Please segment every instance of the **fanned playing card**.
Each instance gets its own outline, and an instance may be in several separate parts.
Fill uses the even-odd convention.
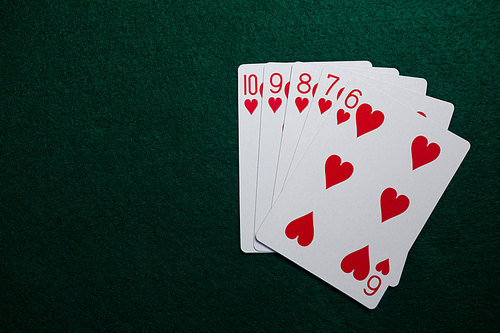
[[[290,134],[285,131],[284,136],[288,134],[288,141],[286,136],[283,138],[284,144],[280,153],[280,158],[276,177],[274,195],[273,200],[275,201],[281,192],[289,173],[295,170],[296,166],[326,117],[328,112],[344,90],[346,84],[352,77],[361,76],[366,80],[373,79],[379,79],[383,89],[388,90],[397,89],[393,92],[402,98],[406,95],[411,95],[412,91],[419,96],[426,93],[427,83],[424,79],[393,75],[389,75],[379,69],[363,70],[342,67],[334,65],[329,65],[324,68],[321,74],[319,83],[316,87],[314,100],[311,104],[311,110],[304,116],[303,120],[295,118],[287,118],[289,123],[293,122],[295,135]],[[338,121],[345,121],[349,115],[341,107],[337,112]]]
[[[238,124],[239,146],[240,226],[241,250],[247,253],[278,252],[369,308],[376,308],[388,286],[398,285],[408,253],[417,237],[468,151],[469,143],[447,130],[454,110],[454,104],[426,96],[427,83],[425,79],[399,75],[398,69],[372,67],[369,61],[351,62],[277,63],[241,65],[238,70]]]
[[[469,149],[469,143],[435,123],[362,81],[356,78],[349,81],[334,108],[345,107],[345,112],[350,114],[349,119],[339,124],[333,112],[329,115],[257,233],[258,240],[314,274],[369,308],[376,307],[387,287],[399,279],[407,253]]]
[[[298,72],[305,66],[315,68],[318,78],[321,71],[324,66],[334,64],[334,62],[326,63],[306,64],[298,62],[296,63],[269,63],[264,66],[262,110],[261,113],[259,148],[258,159],[257,186],[255,203],[254,226],[254,233],[261,224],[264,218],[272,207],[277,166],[279,161],[281,147],[284,140],[282,136],[284,132],[284,122],[286,113],[297,101],[295,90],[295,81],[291,85],[290,78],[293,71]],[[340,62],[339,64],[353,68],[371,68],[371,63],[362,61],[364,62]],[[268,248],[259,242],[254,238],[253,248],[259,252],[271,252]],[[293,102],[288,104],[288,99],[290,92],[293,96]],[[390,69],[383,69],[384,72],[390,72]],[[293,115],[293,110],[287,113]],[[312,85],[308,91],[312,92]],[[293,129],[287,133],[294,133]],[[311,74],[305,73],[306,76]]]
[[[253,253],[257,252],[253,246],[254,240],[254,225],[255,203],[256,190],[260,125],[262,100],[260,87],[263,81],[263,74],[264,64],[250,64],[246,65],[241,65],[238,69],[238,128],[239,150],[239,197],[240,219],[240,244],[242,252]]]
[[[335,113],[338,124],[348,120],[350,116],[347,105],[340,105],[336,108],[332,106],[334,96],[340,97],[340,93],[344,92],[344,83],[354,77],[358,77],[400,102],[408,106],[413,110],[447,128],[450,122],[454,108],[453,104],[424,95],[427,84],[425,80],[412,80],[415,78],[386,76],[380,75],[355,73],[354,71],[343,68],[332,67],[323,72],[318,89],[319,93],[313,102],[313,106],[307,118],[305,123],[291,163],[287,172],[287,176],[293,172],[321,126],[331,110]],[[283,186],[286,180],[281,179],[279,173],[276,187]],[[281,192],[280,190],[276,190],[274,200]],[[416,91],[405,88],[410,87],[416,90]],[[325,91],[324,95],[320,95]]]
[[[282,128],[287,104],[290,76],[293,64],[289,63],[268,63],[264,68],[263,99],[262,114],[260,126],[260,139],[257,181],[256,204],[254,231],[256,231],[255,225],[260,224],[271,207],[273,192],[275,173],[281,141]],[[269,249],[254,239],[253,247],[258,251],[271,251]]]

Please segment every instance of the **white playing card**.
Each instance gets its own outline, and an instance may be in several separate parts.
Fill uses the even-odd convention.
[[[239,186],[240,218],[240,246],[242,251],[248,253],[253,253],[258,252],[253,248],[254,236],[254,222],[256,189],[258,158],[260,121],[261,117],[261,99],[260,87],[263,81],[263,74],[264,64],[245,64],[238,67],[238,128],[239,150]]]
[[[399,76],[398,77],[376,74],[359,74],[347,69],[331,66],[323,72],[318,87],[318,93],[314,100],[304,125],[291,162],[288,171],[278,170],[277,176],[276,185],[282,187],[289,175],[293,172],[321,126],[329,111],[333,109],[336,113],[337,121],[340,122],[345,121],[350,115],[348,112],[348,106],[344,105],[338,107],[338,109],[334,109],[333,104],[339,94],[344,91],[344,84],[353,77],[357,76],[366,82],[377,87],[381,91],[424,115],[434,121],[447,128],[450,122],[454,108],[453,104],[424,95],[427,83],[424,79]],[[275,191],[274,201],[278,197],[281,192],[278,188]],[[354,100],[357,94],[355,91],[350,100]],[[414,88],[417,92],[407,89],[404,87]]]
[[[287,103],[292,67],[305,65],[302,63],[268,63],[264,68],[262,114],[260,126],[260,140],[257,181],[255,224],[255,231],[262,222],[265,216],[270,210],[272,203],[275,178],[282,138],[284,118],[287,107]],[[363,66],[372,65],[368,62],[341,62],[341,64],[350,68],[358,68],[359,65]],[[269,249],[254,239],[254,249],[261,252],[269,252]],[[314,65],[318,72],[318,77],[324,65],[329,64],[334,64],[335,62]]]
[[[257,184],[256,206],[255,221],[261,223],[270,208],[270,204],[272,199],[276,166],[280,147],[282,129],[287,102],[289,81],[293,63],[269,63],[264,67],[262,115],[260,126],[260,139]],[[254,248],[258,251],[271,251],[254,238]]]
[[[274,171],[273,194],[269,208],[271,207],[275,196],[274,191],[278,190],[281,191],[288,168],[292,159],[295,148],[298,140],[310,106],[324,65],[305,63],[296,63],[293,67],[290,80],[289,102],[287,107],[278,159],[277,167]],[[280,185],[275,185],[277,180]]]
[[[341,91],[342,83],[335,74],[329,74],[335,72],[334,68],[344,68],[347,70],[352,70],[349,75],[360,74],[365,74],[369,77],[373,77],[398,83],[404,87],[409,87],[425,93],[427,82],[423,79],[397,76],[398,70],[389,68],[359,68],[341,67],[335,64],[329,64],[325,66],[307,63],[297,63],[292,70],[290,88],[290,101],[288,105],[286,114],[277,170],[273,197],[273,203],[281,191],[283,187],[295,154],[296,149],[309,113],[309,109],[317,106],[311,100],[316,98],[316,91],[320,86],[318,82],[320,77],[324,77],[325,68],[330,69],[323,83],[330,87],[321,87],[324,95],[327,91],[332,96],[338,96],[333,93]],[[332,103],[332,100],[325,103]],[[347,82],[348,78],[343,83]]]
[[[347,111],[352,117],[338,125],[334,112],[330,114],[318,133],[257,233],[257,239],[298,264],[369,308],[376,307],[387,287],[399,279],[406,255],[469,149],[469,143],[360,80],[355,78],[349,81],[338,103],[350,106]]]

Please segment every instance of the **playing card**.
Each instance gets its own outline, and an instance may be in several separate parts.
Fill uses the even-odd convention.
[[[262,115],[260,126],[260,139],[257,182],[256,209],[255,220],[261,222],[269,210],[272,199],[276,166],[277,164],[281,140],[281,136],[287,101],[290,76],[293,64],[291,63],[269,63],[264,67]],[[254,239],[254,248],[258,251],[271,251],[268,248],[258,242]]]
[[[428,83],[423,79],[419,78],[401,77],[387,73],[397,74],[399,71],[388,68],[372,68],[364,69],[345,67],[340,67],[334,64],[323,66],[305,63],[299,63],[294,66],[291,76],[290,91],[290,102],[287,108],[277,170],[273,197],[273,203],[281,192],[292,164],[299,140],[302,135],[305,122],[309,116],[309,108],[314,108],[324,112],[332,105],[334,97],[338,97],[338,92],[342,92],[345,84],[351,77],[357,74],[364,74],[368,77],[376,78],[399,84],[403,87],[408,87],[424,93]],[[322,94],[318,102],[310,102],[312,98],[317,99],[318,94]],[[346,72],[335,74],[337,69]],[[322,81],[318,83],[320,76]],[[313,117],[317,116],[316,112]]]
[[[344,90],[344,84],[353,77],[360,77],[364,81],[375,86],[380,90],[432,120],[447,128],[450,122],[454,108],[453,104],[424,95],[427,83],[424,79],[399,76],[391,76],[376,74],[356,73],[352,70],[330,66],[322,74],[318,88],[318,92],[304,125],[288,170],[280,163],[277,175],[274,202],[277,199],[288,177],[294,170],[331,109],[336,112],[337,122],[341,123],[349,118],[350,114],[345,111],[346,107],[339,107],[337,111],[333,107],[334,102]],[[419,92],[406,89],[406,87],[413,89]]]
[[[240,244],[242,252],[253,253],[258,252],[253,248],[255,203],[258,159],[259,143],[259,136],[262,98],[260,90],[263,80],[263,74],[264,64],[248,64],[242,65],[238,68],[238,122],[239,156],[239,185],[240,217]]]
[[[269,211],[271,207],[273,198],[273,193],[277,167],[282,140],[283,127],[290,85],[290,79],[292,68],[305,66],[308,64],[300,63],[267,63],[264,68],[262,113],[260,127],[260,140],[258,165],[255,220],[255,231],[262,222],[265,216]],[[341,64],[350,68],[357,68],[358,65],[367,66],[367,62],[341,62]],[[270,250],[255,239],[254,244],[255,250],[262,252],[269,252]],[[317,71],[318,78],[321,70],[326,64],[332,64],[336,62],[312,65]],[[385,68],[383,72],[389,72]]]
[[[369,308],[376,307],[389,284],[399,279],[406,255],[469,149],[469,143],[355,77],[346,86],[334,108],[344,107],[350,118],[338,124],[336,114],[330,113],[257,233],[258,240],[311,272]]]

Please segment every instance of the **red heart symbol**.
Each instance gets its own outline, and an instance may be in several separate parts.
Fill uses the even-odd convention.
[[[308,102],[309,102],[307,98],[302,99],[301,97],[297,97],[295,100],[295,103],[299,111],[300,114],[305,108],[308,104]]]
[[[377,264],[375,268],[377,272],[378,271],[382,273],[380,274],[386,275],[388,274],[390,270],[389,263],[389,259],[387,259]]]
[[[261,83],[259,91],[260,91],[260,94],[262,98],[263,96],[263,83]]]
[[[381,203],[382,223],[389,219],[401,214],[407,210],[409,206],[410,202],[407,196],[403,195],[397,196],[397,191],[392,188],[387,188],[382,192],[380,201]]]
[[[359,106],[356,113],[357,137],[367,133],[381,126],[384,120],[384,114],[380,111],[372,111],[372,107],[366,103]]]
[[[370,270],[369,255],[369,247],[368,245],[363,248],[356,251],[344,257],[341,263],[341,267],[342,271],[349,274],[354,271],[353,276],[356,280],[361,281],[365,279],[368,275]]]
[[[280,106],[281,106],[282,102],[281,98],[276,98],[276,99],[272,97],[270,98],[269,98],[268,102],[274,113],[277,111]]]
[[[314,98],[318,85],[318,83],[316,83],[313,87],[312,91],[312,95]]]
[[[288,98],[289,92],[290,82],[288,82],[285,86],[285,90],[284,88],[286,98]]]
[[[353,171],[353,165],[348,162],[341,163],[341,158],[337,155],[330,155],[326,161],[325,166],[326,188],[327,189],[348,179],[352,175]]]
[[[293,239],[297,238],[298,244],[304,247],[310,245],[314,237],[313,212],[298,218],[294,220],[288,224],[285,230],[285,234],[289,239]]]
[[[337,101],[344,90],[345,88],[345,87],[344,87],[340,89],[337,94]]]
[[[440,152],[440,147],[437,143],[432,143],[428,145],[428,140],[423,136],[418,136],[413,140],[411,150],[412,152],[413,170],[417,169],[419,167],[429,163],[435,160],[439,156]]]
[[[250,113],[252,115],[258,104],[258,101],[255,99],[253,99],[251,100],[248,99],[244,101],[245,106]]]
[[[318,105],[321,113],[322,114],[326,111],[332,106],[332,102],[330,100],[326,100],[323,98],[322,98],[318,101]]]
[[[418,111],[416,112],[424,117],[426,117],[425,113],[421,111]]]
[[[337,123],[338,125],[346,121],[350,118],[350,113],[346,112],[342,109],[339,109],[337,113]]]

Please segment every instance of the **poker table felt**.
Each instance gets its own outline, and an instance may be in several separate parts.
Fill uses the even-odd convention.
[[[146,1],[2,1],[0,31],[0,164],[0,331],[5,332],[318,332],[322,331],[397,332],[424,331],[475,332],[497,331],[500,323],[500,213],[499,209],[500,63],[500,3],[496,1],[296,1]],[[369,310],[278,254],[243,254],[239,247],[237,93],[237,67],[243,63],[319,61],[368,60],[378,67],[396,67],[402,75],[427,78],[429,95],[455,104],[455,111],[449,130],[471,142],[471,149],[410,252],[399,286],[388,289],[376,310]]]

